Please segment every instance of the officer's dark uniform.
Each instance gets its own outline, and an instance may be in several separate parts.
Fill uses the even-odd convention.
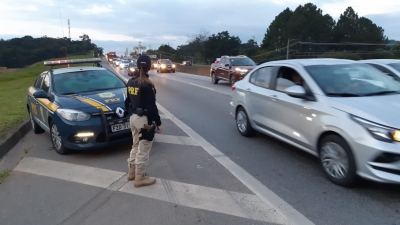
[[[127,86],[127,97],[125,101],[125,107],[129,110],[130,114],[146,115],[148,120],[148,125],[152,125],[153,120],[157,126],[161,126],[161,122],[156,103],[156,99],[155,97],[157,92],[154,86],[150,84],[146,84],[140,87],[137,79],[139,75],[133,77],[128,81]],[[147,73],[146,75],[148,78],[149,76]]]
[[[138,77],[132,77],[127,84],[127,97],[125,101],[125,106],[131,114],[130,119],[130,123],[133,139],[133,143],[128,162],[129,171],[128,174],[128,180],[135,180],[134,185],[137,187],[155,184],[156,179],[153,177],[145,177],[147,163],[149,159],[149,155],[152,145],[156,127],[161,126],[161,122],[156,103],[156,90],[153,84],[146,82],[139,84],[140,76],[139,74]],[[146,73],[147,78],[149,77],[147,73],[150,69],[151,65],[151,61],[149,57],[145,55],[138,57],[137,63],[138,67]]]

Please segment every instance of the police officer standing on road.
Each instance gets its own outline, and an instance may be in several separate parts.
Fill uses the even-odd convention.
[[[152,146],[155,133],[161,133],[162,131],[160,116],[159,116],[155,98],[156,90],[153,83],[149,78],[148,73],[151,67],[151,62],[150,57],[146,55],[143,55],[138,58],[137,63],[139,70],[139,76],[130,79],[127,84],[127,97],[125,102],[125,106],[132,115],[130,117],[130,124],[133,137],[133,143],[128,162],[129,171],[127,176],[129,181],[134,180],[134,186],[137,187],[145,186],[154,184],[157,180],[153,177],[146,177],[146,168],[149,158],[149,154]]]

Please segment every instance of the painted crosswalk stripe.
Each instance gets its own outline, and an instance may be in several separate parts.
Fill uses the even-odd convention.
[[[29,157],[24,157],[20,162],[15,168],[14,171],[18,171],[36,174],[38,175],[61,179],[78,183],[104,188],[106,188],[119,179],[126,174],[125,173],[116,171],[107,170],[99,168],[85,166],[55,161],[37,158]]]
[[[175,136],[171,135],[157,134],[156,136],[155,134],[154,142],[158,142],[165,143],[173,144],[184,145],[199,146],[199,145],[195,140],[190,137],[182,136]]]
[[[255,195],[235,192],[202,186],[173,181],[157,178],[156,184],[145,188],[135,188],[132,182],[127,182],[125,177],[126,173],[98,168],[67,163],[44,159],[29,157],[25,157],[14,170],[69,181],[108,189],[167,202],[192,208],[205,210],[250,219],[277,224],[285,224],[285,222],[274,209],[268,208],[264,202]]]
[[[213,188],[190,184],[167,180],[162,179],[158,179],[155,185],[144,188],[136,188],[131,184],[129,183],[122,187],[119,191],[136,195],[168,202],[175,204],[193,208],[206,210],[240,217],[277,224],[284,224],[284,220],[280,218],[279,214],[271,208],[266,208],[264,202],[254,195],[228,191]]]

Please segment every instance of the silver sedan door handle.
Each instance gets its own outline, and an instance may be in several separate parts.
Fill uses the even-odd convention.
[[[278,100],[278,99],[277,95],[271,95],[272,100],[274,101]]]
[[[245,92],[250,93],[251,91],[251,89],[249,88],[245,90],[247,91]]]

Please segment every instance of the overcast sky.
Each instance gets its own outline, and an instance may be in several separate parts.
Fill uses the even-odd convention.
[[[40,37],[46,35],[50,37],[68,37],[68,19],[70,19],[71,27],[71,39],[77,39],[84,33],[88,34],[94,43],[104,48],[105,52],[114,51],[122,55],[128,47],[130,52],[133,47],[138,45],[139,40],[148,48],[157,48],[162,44],[169,44],[175,48],[179,45],[186,44],[189,36],[197,33],[201,29],[207,30],[212,34],[227,30],[230,34],[239,36],[243,43],[254,36],[256,41],[260,44],[269,25],[276,16],[287,7],[293,10],[300,4],[313,3],[337,20],[340,15],[348,6],[352,6],[359,16],[365,16],[385,29],[385,34],[391,39],[400,40],[400,0],[382,0],[378,1],[356,0],[252,0],[246,1],[240,0],[122,0],[0,0],[0,38],[7,39],[29,35],[35,37]]]

